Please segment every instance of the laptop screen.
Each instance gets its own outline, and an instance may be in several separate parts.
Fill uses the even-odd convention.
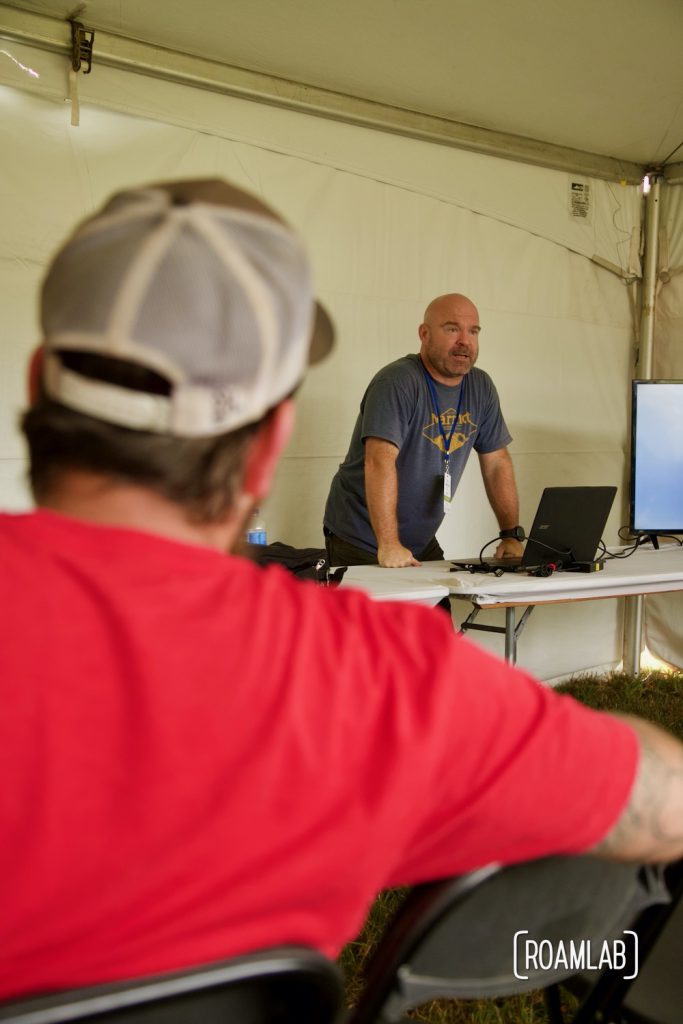
[[[614,486],[579,486],[575,487],[550,487],[544,489],[528,539],[522,560],[522,566],[535,566],[560,561],[565,565],[578,562],[591,562],[595,557],[617,490]]]

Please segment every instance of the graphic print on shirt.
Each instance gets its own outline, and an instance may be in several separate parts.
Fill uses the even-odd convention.
[[[472,420],[470,412],[462,412],[458,418],[458,423],[450,439],[448,454],[451,454],[462,447],[476,434],[478,427]],[[439,420],[436,414],[432,412],[430,421],[422,430],[423,436],[434,444],[444,454],[444,438],[439,426]],[[449,408],[440,414],[441,424],[446,436],[450,433],[451,427],[457,414],[455,408]]]

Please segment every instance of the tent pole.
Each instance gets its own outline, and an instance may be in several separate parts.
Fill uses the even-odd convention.
[[[642,292],[638,356],[636,364],[636,374],[641,379],[651,379],[653,371],[653,352],[659,248],[659,234],[661,201],[660,192],[662,179],[657,174],[651,177],[651,189],[645,200],[645,235],[643,285]]]
[[[661,177],[654,174],[651,178],[651,189],[645,200],[645,230],[644,263],[638,353],[635,370],[637,379],[651,379],[653,371],[654,330],[657,283],[659,224],[660,220],[660,191]],[[633,675],[640,671],[644,599],[642,595],[625,598],[624,636],[623,641],[623,666],[626,673]]]

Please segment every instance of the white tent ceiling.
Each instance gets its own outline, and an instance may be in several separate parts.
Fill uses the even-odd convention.
[[[221,82],[226,91],[250,91],[286,105],[308,106],[344,120],[356,120],[463,146],[554,166],[565,166],[606,177],[636,180],[639,168],[667,163],[669,180],[683,176],[683,60],[683,2],[677,0],[483,0],[151,0],[24,0],[0,6],[0,36],[65,45],[70,33],[65,19],[76,18],[95,32],[94,61],[117,61],[198,75]],[[602,158],[600,173],[585,157],[588,153]],[[180,54],[191,54],[203,64],[183,64]],[[222,78],[206,65],[215,61],[224,71]],[[130,49],[130,40],[147,46]]]

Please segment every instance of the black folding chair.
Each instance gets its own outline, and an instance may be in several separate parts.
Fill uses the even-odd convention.
[[[648,906],[637,918],[632,927],[638,938],[639,948],[638,972],[635,978],[624,978],[623,972],[605,971],[597,979],[589,978],[583,973],[570,981],[569,986],[586,997],[571,1024],[589,1024],[598,1017],[605,1022],[615,1019],[627,1024],[680,1024],[683,1020],[683,859],[663,869],[662,874],[669,896],[668,902]]]
[[[184,971],[127,981],[69,990],[0,1004],[0,1020],[5,1024],[58,1024],[71,1021],[81,1024],[304,1024],[333,1024],[340,1019],[344,1003],[343,985],[338,967],[319,953],[305,947],[281,947]]]
[[[365,985],[349,1024],[396,1024],[410,1009],[437,998],[474,999],[505,997],[543,988],[552,1024],[568,1024],[562,1012],[558,985],[574,978],[581,985],[583,1002],[570,1018],[575,1024],[617,1019],[605,1014],[626,1005],[636,979],[632,978],[637,959],[640,977],[681,893],[670,892],[662,870],[586,857],[555,857],[500,868],[494,865],[454,879],[418,886],[409,893],[385,931],[367,969]],[[616,962],[623,952],[624,962]]]

